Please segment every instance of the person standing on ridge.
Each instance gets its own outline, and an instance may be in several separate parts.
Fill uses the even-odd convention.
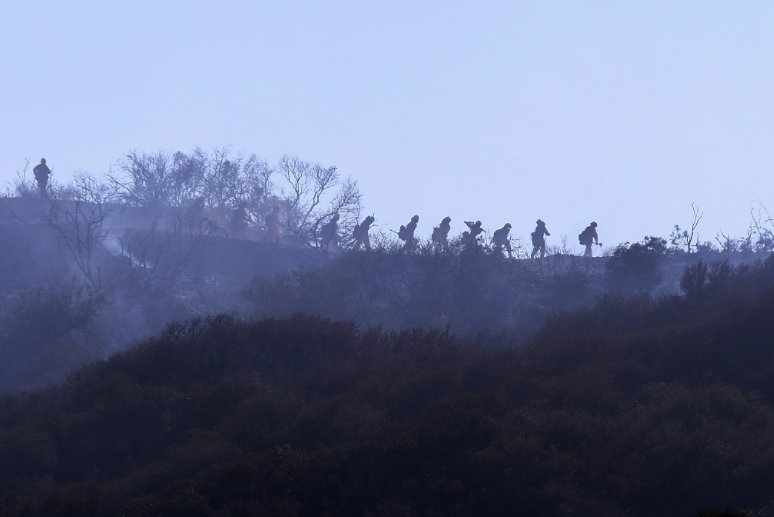
[[[509,258],[512,258],[512,251],[510,243],[509,234],[511,227],[512,227],[510,223],[506,223],[503,227],[495,231],[493,235],[492,241],[494,245],[494,254],[500,257],[503,247],[507,250]]]
[[[355,240],[353,247],[353,251],[357,251],[362,243],[366,251],[370,251],[371,249],[369,233],[370,228],[376,218],[372,216],[367,216],[362,222],[354,227],[353,232],[353,237]]]
[[[327,250],[330,248],[334,249],[338,246],[340,239],[338,232],[339,227],[338,222],[341,216],[337,213],[332,216],[332,217],[326,224],[322,226],[320,233],[322,242],[321,243],[323,249]]]
[[[462,242],[466,250],[472,250],[478,248],[478,236],[484,231],[481,226],[482,224],[480,220],[474,223],[470,221],[465,221],[465,224],[468,226],[469,230],[468,232],[463,232]]]
[[[42,158],[39,164],[33,168],[33,173],[35,178],[37,182],[40,193],[45,197],[47,197],[47,193],[46,191],[49,175],[51,174],[51,170],[49,168],[46,164],[46,159]]]
[[[416,243],[416,239],[414,236],[414,234],[418,224],[419,216],[415,214],[411,219],[409,223],[405,226],[402,225],[399,230],[398,235],[399,238],[404,241],[404,245],[402,249],[410,251],[415,247]]]
[[[596,232],[597,222],[592,222],[589,226],[585,228],[583,232],[579,236],[579,243],[585,246],[584,257],[593,257],[592,248],[592,244],[595,243],[600,247],[603,246],[599,243],[597,231]]]
[[[450,224],[451,218],[447,216],[442,221],[439,226],[433,229],[432,239],[436,252],[444,251],[448,251],[448,234],[450,230]]]
[[[544,237],[550,235],[546,228],[545,223],[539,219],[536,222],[537,226],[535,231],[531,235],[533,246],[533,250],[531,256],[534,259],[539,250],[540,253],[541,260],[545,254],[545,247],[546,245]]]

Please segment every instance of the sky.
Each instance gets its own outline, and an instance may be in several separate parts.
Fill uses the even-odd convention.
[[[0,6],[0,185],[12,182],[28,158],[32,166],[45,156],[59,182],[66,182],[77,169],[103,174],[128,152],[224,147],[275,162],[285,154],[337,168],[360,183],[366,210],[391,229],[420,214],[418,233],[427,237],[444,216],[452,217],[452,235],[463,231],[463,221],[480,219],[491,231],[510,221],[515,235],[528,238],[538,217],[547,222],[550,246],[565,234],[578,249],[577,234],[594,219],[604,245],[640,240],[646,235],[667,236],[674,224],[690,225],[693,202],[705,213],[699,228],[702,240],[712,240],[719,230],[741,237],[749,225],[752,210],[768,207],[774,214],[774,1],[518,1],[488,2],[428,1],[356,2],[284,0],[280,2],[136,0],[132,2],[5,0]]]

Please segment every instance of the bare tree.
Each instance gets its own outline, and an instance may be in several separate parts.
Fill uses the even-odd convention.
[[[765,206],[761,204],[759,210],[751,209],[751,217],[752,221],[748,233],[749,246],[753,251],[762,252],[769,252],[774,251],[774,232],[771,227],[774,222]],[[756,237],[753,243],[753,237]]]
[[[242,155],[231,158],[226,148],[214,150],[208,161],[208,165],[204,177],[204,195],[208,206],[212,208],[227,209],[234,209],[245,199],[246,189],[243,173],[243,169],[246,161]],[[256,158],[252,156],[248,161]]]
[[[155,154],[140,154],[136,151],[132,151],[122,160],[118,162],[119,174],[108,173],[107,178],[113,189],[118,193],[120,200],[132,206],[148,208],[159,208],[169,203],[174,181],[171,171],[172,158],[168,152],[160,151]]]
[[[681,229],[680,225],[675,225],[673,231],[669,234],[670,241],[673,247],[679,249],[685,248],[688,254],[692,253],[699,243],[699,235],[697,232],[698,225],[703,215],[699,208],[693,202],[691,205],[693,213],[693,220],[691,224],[690,231]]]
[[[313,164],[285,155],[280,161],[276,170],[282,181],[282,192],[287,213],[287,229],[310,247],[320,250],[326,250],[320,235],[321,227],[337,213],[340,217],[339,228],[346,233],[351,231],[357,223],[362,209],[362,195],[357,186],[357,182],[348,178],[342,182],[336,166],[326,167],[319,164]]]
[[[263,221],[266,215],[278,200],[275,194],[275,186],[272,181],[272,177],[276,170],[265,161],[260,159],[252,154],[244,163],[242,167],[242,171],[244,178],[244,192],[245,200],[254,219]]]
[[[738,239],[734,239],[729,235],[720,230],[714,239],[718,242],[720,251],[723,253],[733,253],[739,251],[740,243]]]
[[[157,245],[158,233],[158,217],[155,217],[150,228],[147,232],[132,231],[126,229],[123,236],[118,239],[121,245],[121,256],[129,270],[129,284],[133,287],[144,291],[149,287],[154,277],[161,259],[164,253],[163,249]]]
[[[95,252],[103,243],[109,232],[104,226],[105,218],[111,211],[107,204],[112,194],[108,187],[89,174],[81,172],[74,176],[74,190],[75,200],[71,203],[56,200],[51,204],[49,212],[43,216],[44,220],[58,234],[62,247],[67,250],[81,272],[93,287],[100,288],[101,280],[98,267],[95,275],[93,260]]]
[[[175,151],[170,165],[169,198],[169,205],[176,207],[189,206],[194,200],[204,195],[205,177],[209,160],[208,155],[199,148],[195,148],[190,154]]]

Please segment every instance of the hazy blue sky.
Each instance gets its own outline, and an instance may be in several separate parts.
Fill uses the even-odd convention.
[[[360,181],[367,210],[395,228],[418,212],[423,236],[446,215],[453,217],[452,233],[461,232],[463,219],[481,219],[490,230],[510,221],[516,234],[528,237],[538,216],[547,222],[552,244],[564,233],[577,245],[577,234],[594,218],[604,244],[668,234],[672,224],[690,222],[692,201],[704,210],[702,239],[710,239],[719,228],[739,236],[748,226],[750,209],[760,202],[774,210],[774,2],[657,1],[479,2],[432,1],[382,2],[290,1],[265,2],[135,1],[130,2],[5,0],[0,6],[0,92],[0,181],[9,182],[25,160],[46,157],[61,182],[79,168],[101,174],[127,151],[225,146],[275,161],[285,153],[332,166]]]

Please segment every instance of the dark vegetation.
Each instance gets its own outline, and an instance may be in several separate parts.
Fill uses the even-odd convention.
[[[690,266],[683,277],[686,296],[603,296],[592,306],[553,316],[520,348],[481,346],[438,330],[360,331],[355,324],[305,316],[244,322],[223,315],[170,326],[161,335],[71,374],[66,385],[0,398],[0,483],[4,515],[611,515],[695,515],[699,508],[750,508],[756,511],[706,510],[698,515],[769,515],[774,472],[774,259],[736,267],[726,262]]]
[[[356,182],[341,179],[336,169],[284,156],[274,167],[255,157],[197,150],[190,153],[130,153],[103,179],[79,173],[71,186],[51,183],[45,198],[22,175],[0,204],[0,355],[0,437],[0,516],[7,515],[558,515],[697,515],[762,517],[774,515],[769,486],[774,482],[774,318],[774,237],[769,219],[754,216],[747,237],[735,240],[720,232],[714,243],[698,240],[699,208],[688,231],[676,226],[668,240],[653,236],[620,245],[592,261],[576,256],[565,240],[542,260],[525,260],[530,251],[513,237],[514,261],[495,253],[489,237],[472,250],[454,237],[446,250],[422,239],[408,252],[389,233],[375,230],[372,252],[351,251],[351,230],[362,209]],[[339,213],[341,241],[323,238],[322,227]],[[280,207],[281,240],[272,239],[267,213]]]

